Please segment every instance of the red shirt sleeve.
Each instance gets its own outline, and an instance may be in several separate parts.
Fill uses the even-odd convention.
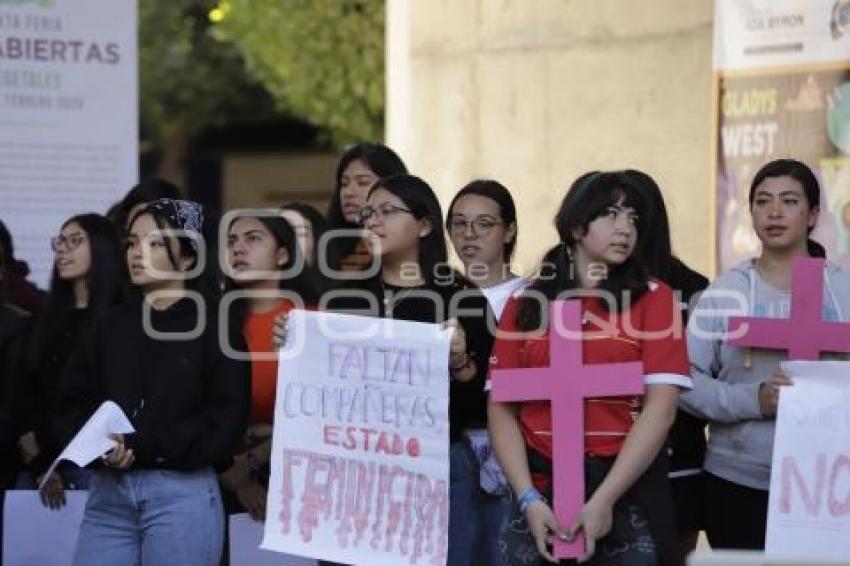
[[[659,281],[653,279],[650,283],[650,290],[643,296],[642,352],[646,384],[665,384],[676,385],[685,389],[691,389],[690,368],[687,355],[684,327],[681,317],[681,312],[670,287]]]

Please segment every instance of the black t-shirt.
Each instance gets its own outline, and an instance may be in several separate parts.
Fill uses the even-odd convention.
[[[11,305],[0,304],[0,489],[11,488],[21,465],[17,443],[17,439],[23,431],[22,419],[25,415],[21,414],[25,405],[22,389],[24,384],[25,354],[30,325],[30,318],[29,314]]]
[[[135,452],[135,468],[160,468],[180,470],[194,470],[211,466],[220,470],[228,468],[246,430],[250,400],[250,366],[248,362],[235,360],[224,354],[219,343],[219,322],[216,305],[200,308],[193,300],[182,299],[162,311],[150,310],[149,327],[157,332],[172,334],[167,338],[149,333],[143,323],[142,300],[133,299],[95,318],[68,362],[59,385],[53,423],[58,439],[66,444],[104,400],[118,403],[137,431],[125,437],[125,444]],[[237,350],[246,350],[241,330],[236,324],[228,324],[229,343]],[[189,333],[199,327],[199,334],[175,340],[174,333]]]
[[[31,420],[28,425],[35,434],[41,452],[29,466],[30,470],[37,476],[45,473],[62,448],[53,433],[51,420],[59,379],[81,336],[85,335],[91,322],[92,312],[90,308],[70,308],[55,315],[55,319],[39,321],[44,329],[43,334],[38,333],[39,344],[35,344],[32,374],[28,381],[27,395],[30,406],[27,411]]]

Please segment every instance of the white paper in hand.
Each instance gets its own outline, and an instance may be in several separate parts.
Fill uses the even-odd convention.
[[[116,443],[108,435],[113,434],[127,434],[135,431],[129,420],[119,406],[111,401],[105,401],[95,412],[51,465],[39,486],[41,490],[46,481],[61,460],[66,460],[76,463],[79,467],[84,467],[114,447]]]

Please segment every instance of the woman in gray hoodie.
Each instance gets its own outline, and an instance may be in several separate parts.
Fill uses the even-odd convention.
[[[762,255],[744,262],[717,278],[701,297],[688,325],[688,348],[694,389],[680,396],[680,408],[709,422],[709,438],[705,463],[705,525],[709,542],[713,548],[764,549],[776,408],[779,387],[791,383],[778,369],[780,362],[787,360],[787,352],[778,350],[739,348],[725,342],[728,319],[732,316],[787,318],[790,312],[792,269],[794,259],[801,256],[825,257],[824,247],[808,237],[816,224],[819,211],[820,191],[817,179],[809,168],[799,161],[784,159],[768,163],[756,174],[748,194],[753,226],[762,244]],[[850,317],[850,277],[826,261],[824,269],[823,318],[828,321],[847,321]]]

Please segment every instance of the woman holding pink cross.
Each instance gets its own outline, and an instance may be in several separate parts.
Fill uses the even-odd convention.
[[[819,215],[820,189],[817,178],[805,164],[790,158],[769,162],[759,170],[752,181],[749,198],[753,227],[762,245],[761,256],[745,261],[716,279],[703,295],[692,314],[688,332],[688,347],[694,383],[694,390],[682,396],[681,405],[684,410],[709,422],[709,437],[704,465],[705,529],[712,548],[764,549],[775,422],[779,388],[790,381],[779,370],[779,363],[788,359],[787,351],[733,346],[726,341],[729,319],[735,309],[757,318],[788,318],[791,310],[791,288],[794,260],[801,257],[825,257],[824,248],[810,237]],[[824,266],[822,316],[823,321],[844,322],[850,318],[850,277],[828,262]]]
[[[553,460],[553,435],[564,432],[552,429],[553,410],[548,402],[530,401],[515,403],[489,401],[489,428],[494,449],[513,490],[512,515],[503,526],[501,540],[506,564],[539,564],[543,559],[558,562],[550,548],[554,537],[570,540],[583,535],[586,543],[586,557],[594,564],[656,565],[677,563],[675,523],[663,446],[676,413],[680,389],[691,387],[680,313],[669,286],[651,277],[638,252],[645,234],[648,205],[634,175],[621,171],[588,173],[573,183],[554,220],[561,241],[546,254],[538,276],[521,296],[510,299],[503,314],[491,361],[491,369],[542,368],[550,366],[549,338],[564,324],[545,318],[553,301],[571,299],[581,304],[581,351],[584,365],[642,362],[644,395],[584,399],[584,504],[571,524],[558,524],[552,509],[553,469],[566,463]]]

